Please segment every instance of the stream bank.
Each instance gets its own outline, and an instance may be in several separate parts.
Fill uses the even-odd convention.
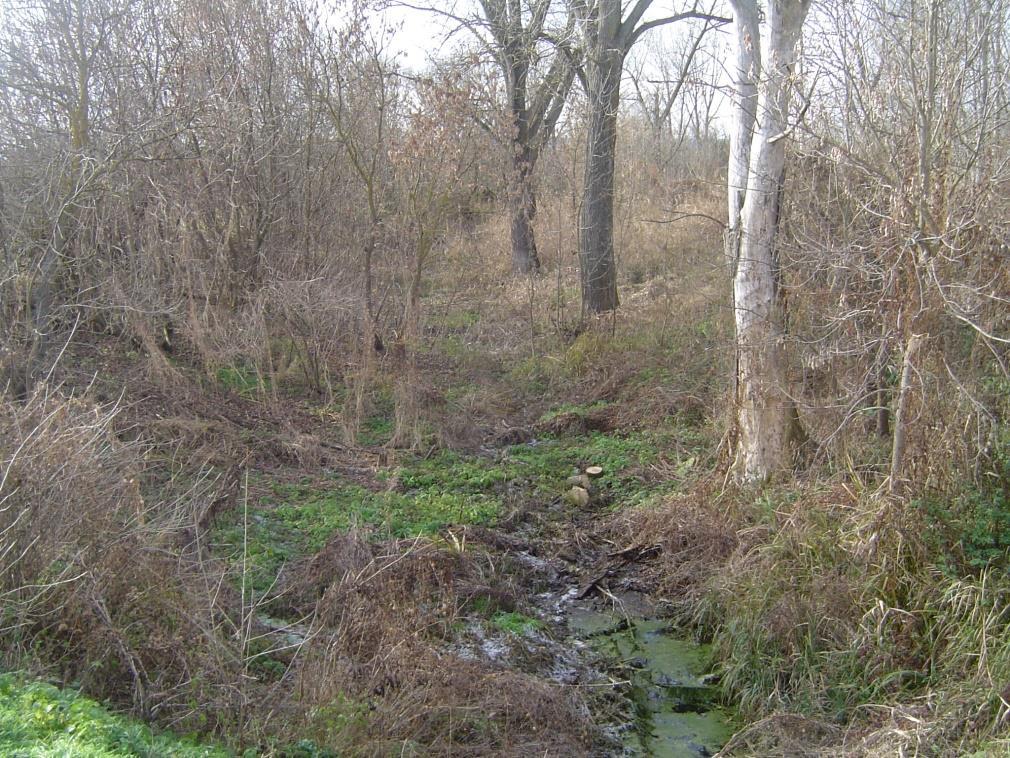
[[[617,690],[628,702],[630,721],[618,729],[624,755],[664,758],[699,758],[715,754],[728,740],[734,731],[731,715],[718,705],[718,690],[710,673],[710,652],[707,647],[685,638],[666,620],[658,618],[647,599],[634,593],[621,593],[596,602],[584,600],[574,602],[568,607],[567,625],[573,637],[584,642],[600,657],[601,666],[618,680]]]

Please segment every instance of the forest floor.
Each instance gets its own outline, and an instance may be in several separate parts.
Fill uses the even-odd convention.
[[[706,649],[673,623],[650,567],[660,548],[645,535],[631,540],[613,527],[620,512],[656,503],[694,481],[712,465],[717,440],[692,387],[670,387],[672,357],[682,347],[656,331],[608,333],[608,326],[558,339],[556,352],[517,360],[480,351],[454,323],[476,324],[469,312],[454,312],[434,348],[421,357],[426,447],[410,452],[389,448],[395,414],[391,376],[379,376],[354,445],[345,443],[339,404],[308,392],[272,388],[237,366],[202,375],[184,353],[170,356],[171,381],[154,374],[144,353],[103,337],[73,344],[59,372],[63,388],[118,407],[120,435],[144,439],[147,499],[190,488],[208,501],[181,538],[205,560],[221,566],[243,612],[244,675],[278,691],[305,687],[306,670],[321,664],[307,649],[331,631],[360,640],[345,656],[355,670],[340,702],[298,736],[221,735],[233,749],[249,744],[269,755],[381,754],[392,743],[408,753],[564,754],[701,756],[715,753],[732,732],[732,717],[723,711]],[[600,466],[588,504],[567,501],[568,479],[590,466]],[[44,753],[66,740],[69,721],[56,719],[32,738]],[[115,734],[87,748],[95,755],[139,754]],[[703,320],[692,329],[702,343],[713,326]],[[468,676],[470,692],[459,692],[457,677]],[[185,755],[191,742],[162,751]],[[10,689],[22,697],[28,683]]]
[[[13,479],[41,505],[34,539],[47,540],[49,512],[70,525],[57,536],[91,562],[87,581],[42,597],[18,674],[0,677],[0,753],[14,755],[146,756],[567,755],[760,756],[1007,755],[1005,672],[1010,672],[1010,643],[1003,643],[1010,588],[985,529],[1006,495],[974,492],[895,507],[875,496],[880,468],[821,464],[757,490],[736,489],[725,477],[730,328],[720,273],[699,254],[691,276],[648,275],[622,287],[623,306],[615,318],[577,325],[561,308],[578,296],[572,280],[535,300],[533,283],[428,293],[415,384],[420,444],[408,451],[393,444],[401,377],[392,355],[377,354],[353,443],[346,430],[354,361],[313,382],[307,362],[295,360],[282,380],[266,378],[240,359],[210,369],[183,339],[157,360],[124,338],[82,331],[67,347],[43,403],[6,410],[5,428],[39,430]],[[587,503],[566,497],[570,481],[591,466],[602,468]],[[94,449],[95,420],[107,419],[114,442]],[[75,513],[66,512],[66,489],[52,484],[69,478]],[[859,440],[861,460],[873,461],[873,440]],[[146,717],[155,730],[108,710]]]

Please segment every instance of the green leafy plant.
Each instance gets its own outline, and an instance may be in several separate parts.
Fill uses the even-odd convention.
[[[491,624],[496,628],[502,631],[520,635],[539,629],[543,627],[543,623],[538,619],[530,617],[518,612],[510,612],[500,611],[491,618]]]
[[[61,689],[45,683],[23,679],[14,673],[0,674],[0,754],[14,758],[72,756],[76,758],[115,758],[131,756],[170,756],[174,758],[224,758],[232,754],[222,747],[204,744],[169,733],[156,733],[149,727],[135,720],[113,714],[96,702],[71,689]]]

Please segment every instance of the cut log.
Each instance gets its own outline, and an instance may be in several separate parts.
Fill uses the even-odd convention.
[[[590,466],[585,469],[585,473],[588,477],[593,478],[597,478],[603,474],[603,468],[600,466],[593,465],[595,466]]]

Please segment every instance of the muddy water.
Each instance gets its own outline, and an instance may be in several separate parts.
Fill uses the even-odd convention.
[[[635,597],[627,596],[610,603],[577,601],[567,607],[567,622],[573,634],[594,648],[608,663],[613,674],[626,683],[621,688],[630,701],[633,723],[620,731],[625,755],[664,758],[696,758],[715,754],[734,732],[729,715],[715,704],[717,693],[705,676],[709,663],[708,649],[679,637],[666,621],[646,616],[647,611]]]

